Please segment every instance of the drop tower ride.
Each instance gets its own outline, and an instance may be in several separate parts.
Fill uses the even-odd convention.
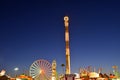
[[[65,44],[66,50],[65,48],[66,52],[66,74],[71,74],[70,63],[70,54],[69,41],[69,17],[67,16],[65,16],[64,19],[65,33]]]

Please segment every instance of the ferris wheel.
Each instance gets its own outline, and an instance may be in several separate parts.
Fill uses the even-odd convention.
[[[30,71],[29,72],[31,77],[35,79],[36,80],[50,80],[52,75],[52,67],[50,63],[46,60],[42,59],[39,60],[35,61],[34,61],[32,65],[30,67]]]

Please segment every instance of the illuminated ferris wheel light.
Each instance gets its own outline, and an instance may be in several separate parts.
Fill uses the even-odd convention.
[[[43,72],[43,70],[40,70],[40,74],[44,73]]]

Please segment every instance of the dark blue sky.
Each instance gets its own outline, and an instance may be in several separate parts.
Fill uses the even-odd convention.
[[[120,66],[120,11],[120,2],[117,0],[82,0],[58,0],[34,1],[28,0],[30,1],[23,1],[19,0],[13,1],[2,0],[0,3],[0,69],[4,68],[8,70],[8,73],[13,71],[14,67],[19,67],[20,71],[27,70],[28,70],[31,64],[36,60],[41,59],[45,59],[49,61],[50,62],[52,62],[52,60],[56,59],[57,63],[57,69],[60,74],[62,69],[60,65],[65,62],[65,52],[64,29],[64,25],[63,16],[68,15],[70,19],[70,24],[69,28],[70,32],[70,39],[71,61],[71,69],[73,73],[78,71],[80,67],[88,66],[90,65],[97,68],[99,67],[103,67],[103,70],[107,72],[112,71],[112,66],[115,65]]]

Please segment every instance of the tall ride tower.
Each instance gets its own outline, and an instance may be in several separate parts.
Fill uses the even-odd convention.
[[[53,60],[52,65],[52,80],[57,80],[56,72],[56,68],[57,64],[56,65],[56,60]]]
[[[69,25],[69,17],[67,16],[65,16],[64,19],[65,33],[65,39],[66,53],[66,74],[70,74],[71,73],[70,66],[70,54],[69,41],[69,27],[68,29]]]

